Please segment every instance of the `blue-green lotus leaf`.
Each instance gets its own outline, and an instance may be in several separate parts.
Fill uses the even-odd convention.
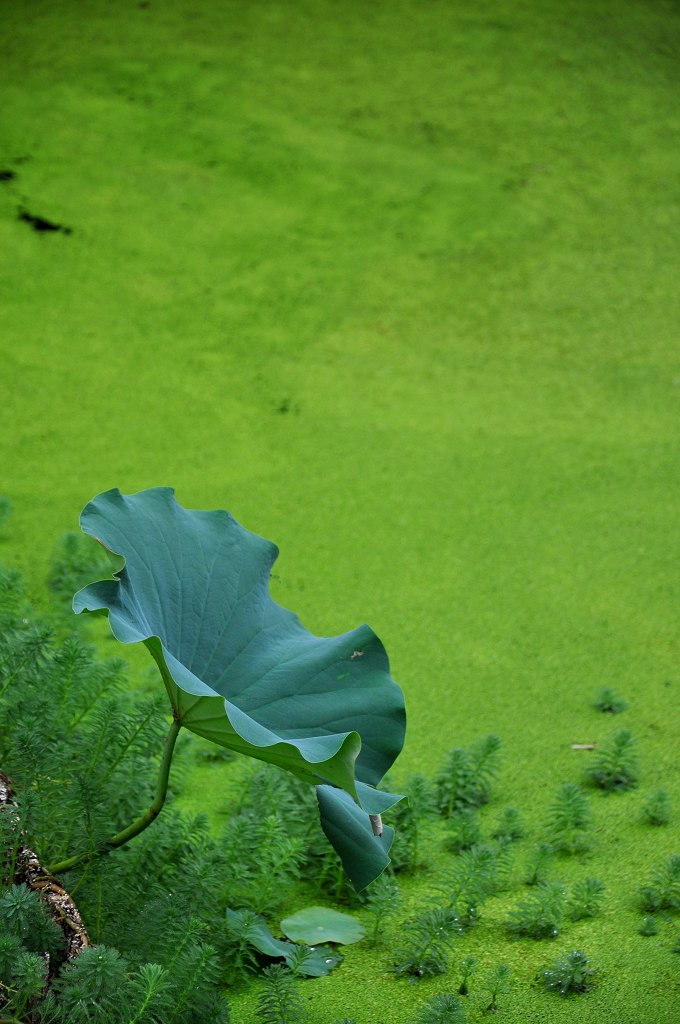
[[[293,966],[296,944],[285,940],[276,939],[271,933],[263,918],[246,910],[233,911],[227,908],[227,924],[234,934],[243,935],[247,942],[260,952],[273,959],[283,958],[289,966]],[[325,945],[310,945],[308,953],[302,962],[298,960],[295,965],[297,973],[309,977],[320,977],[328,975],[343,959],[337,952]],[[244,919],[248,924],[243,928]]]
[[[360,891],[367,887],[389,864],[389,852],[394,836],[394,829],[385,825],[380,838],[375,837],[368,817],[346,792],[329,786],[318,786],[316,790],[322,827],[327,838],[338,854],[355,888]],[[392,803],[401,798],[392,796]],[[380,792],[380,796],[391,796]]]
[[[365,930],[362,924],[354,917],[331,908],[316,906],[312,906],[297,912],[281,921],[281,930],[286,937],[294,942],[315,945],[321,943],[352,944],[361,940],[365,935]]]
[[[387,655],[377,636],[366,624],[338,637],[318,637],[306,631],[295,614],[277,604],[269,595],[269,576],[278,551],[274,544],[242,528],[228,512],[186,510],[176,502],[172,488],[155,488],[128,496],[115,489],[102,493],[86,506],[81,516],[81,529],[124,559],[124,567],[114,577],[91,584],[74,597],[74,611],[107,615],[114,635],[124,643],[144,642],[158,664],[177,720],[188,729],[232,750],[272,763],[315,785],[346,793],[368,830],[368,814],[377,814],[401,798],[374,790],[403,746],[405,722],[403,694],[390,676]],[[363,829],[361,848],[332,838],[352,816],[344,803],[330,796],[320,802],[324,830],[338,850],[350,879],[364,888],[387,864],[385,837],[368,839]]]

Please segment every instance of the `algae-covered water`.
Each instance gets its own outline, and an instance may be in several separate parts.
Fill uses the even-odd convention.
[[[613,723],[589,707],[598,688],[612,685],[629,700],[625,723],[638,739],[643,774],[638,792],[595,801],[601,838],[587,871],[604,879],[610,895],[603,919],[550,945],[511,944],[489,920],[474,937],[481,960],[511,963],[519,979],[503,1010],[509,1024],[554,1020],[670,1024],[680,1019],[673,923],[651,940],[637,935],[636,891],[653,864],[677,851],[680,806],[677,624],[680,205],[679,8],[669,0],[373,2],[350,0],[147,0],[11,0],[0,10],[0,360],[0,488],[15,508],[0,537],[0,558],[24,571],[39,604],[52,548],[92,495],[116,485],[126,492],[169,483],[186,507],[229,509],[246,527],[279,543],[274,592],[316,634],[335,634],[367,620],[385,643],[409,707],[409,735],[399,771],[433,773],[447,749],[493,731],[502,737],[504,757],[495,808],[512,803],[540,821],[550,792],[581,775],[584,755],[570,744],[603,741]],[[334,975],[304,988],[315,1024],[349,1015],[360,1024],[404,1024],[446,979],[412,987],[385,974],[386,960],[357,945]],[[573,1003],[542,995],[530,982],[537,967],[579,941],[601,969],[597,989]],[[638,818],[642,799],[661,784],[672,794],[676,814],[667,829],[642,828]],[[254,1022],[253,998],[235,1003],[235,1020]]]

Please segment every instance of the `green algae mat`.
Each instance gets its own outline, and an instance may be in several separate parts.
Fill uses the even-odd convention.
[[[595,839],[587,862],[559,865],[565,884],[587,873],[606,885],[598,920],[574,923],[552,942],[509,939],[502,924],[517,893],[493,900],[476,929],[456,944],[455,961],[474,953],[484,969],[507,962],[516,981],[498,1011],[509,1024],[564,1020],[625,1024],[675,1024],[680,1018],[678,919],[671,914],[656,936],[639,935],[638,889],[678,848],[680,808],[677,628],[680,185],[678,178],[680,16],[672,2],[358,2],[15,0],[2,8],[0,137],[1,487],[15,513],[0,529],[0,558],[25,573],[40,604],[52,547],[93,494],[170,485],[189,509],[227,508],[241,524],[280,546],[272,593],[316,635],[333,636],[368,621],[389,652],[392,673],[406,694],[410,727],[394,779],[437,772],[447,750],[494,732],[502,738],[502,759],[487,818],[512,804],[536,833],[559,786],[582,781],[585,768],[619,723],[591,706],[598,689],[611,687],[629,703],[620,720],[638,744],[639,782],[630,792],[591,796]],[[408,1024],[431,995],[456,987],[453,975],[409,983],[389,973],[389,948],[357,943],[332,976],[303,983],[313,1024],[349,1017],[361,1024]],[[566,1001],[541,991],[534,980],[537,969],[575,948],[584,949],[599,972],[594,990]],[[412,913],[430,896],[443,847],[432,841],[428,865],[403,882]],[[661,786],[671,795],[671,822],[657,829],[641,821],[643,802]],[[255,1024],[255,995],[245,992],[231,1002],[234,1020]],[[485,1019],[480,1004],[469,1004],[469,1020]]]

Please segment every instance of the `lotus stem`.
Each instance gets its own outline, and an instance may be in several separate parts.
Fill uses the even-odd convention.
[[[173,716],[172,724],[165,738],[163,751],[154,800],[146,811],[134,822],[102,843],[95,849],[84,852],[46,866],[46,871],[53,875],[62,873],[105,854],[124,845],[145,830],[159,815],[166,799],[171,762],[177,737],[181,728],[181,722]]]
[[[369,818],[372,829],[373,835],[378,838],[382,836],[383,830],[383,826],[382,819],[380,814],[372,815],[369,814]]]

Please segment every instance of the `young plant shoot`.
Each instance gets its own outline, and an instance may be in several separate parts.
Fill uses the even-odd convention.
[[[635,741],[628,729],[622,729],[614,734],[596,757],[593,764],[587,771],[587,776],[591,784],[607,792],[622,792],[633,788],[637,785],[639,777],[638,761]]]
[[[461,975],[461,980],[458,989],[459,996],[467,996],[469,991],[469,980],[471,976],[475,971],[477,967],[477,958],[471,955],[467,955],[460,963],[459,968]]]
[[[452,909],[444,907],[434,907],[420,913],[403,928],[403,944],[395,949],[392,964],[392,970],[397,976],[406,977],[413,981],[426,977],[445,973],[448,968],[454,936],[462,934],[463,928],[457,914]]]
[[[596,699],[592,706],[603,713],[616,714],[623,712],[628,706],[626,702],[621,698],[610,687],[604,687],[598,693]]]
[[[568,899],[567,906],[568,916],[574,921],[593,918],[600,912],[602,900],[604,895],[604,884],[598,879],[591,876],[576,882],[573,887]]]
[[[658,788],[647,799],[643,805],[643,820],[648,824],[656,826],[666,825],[670,821],[671,815],[671,806],[669,794],[664,788]]]
[[[568,855],[583,854],[590,848],[591,842],[590,834],[591,822],[591,815],[587,795],[579,786],[573,783],[566,783],[560,789],[556,799],[549,809],[547,828],[547,839],[553,850]]]
[[[565,998],[574,994],[581,994],[590,990],[594,984],[595,971],[590,965],[589,958],[581,951],[575,950],[560,958],[551,966],[540,972],[538,977],[546,991],[556,993]]]
[[[491,970],[487,975],[482,986],[487,992],[490,998],[483,1010],[484,1013],[496,1013],[498,1010],[498,999],[509,993],[512,985],[512,977],[509,966],[501,963]]]
[[[433,996],[420,1010],[414,1024],[466,1024],[467,1018],[463,1004],[460,998],[453,993],[441,993]]]
[[[680,911],[680,855],[673,855],[666,863],[657,868],[647,883],[639,889],[641,900],[641,909],[648,914],[653,914],[660,911]]]
[[[531,894],[511,910],[507,924],[509,933],[515,938],[526,937],[537,940],[557,938],[564,918],[566,906],[566,895],[560,883],[545,882],[539,884],[532,890]]]

